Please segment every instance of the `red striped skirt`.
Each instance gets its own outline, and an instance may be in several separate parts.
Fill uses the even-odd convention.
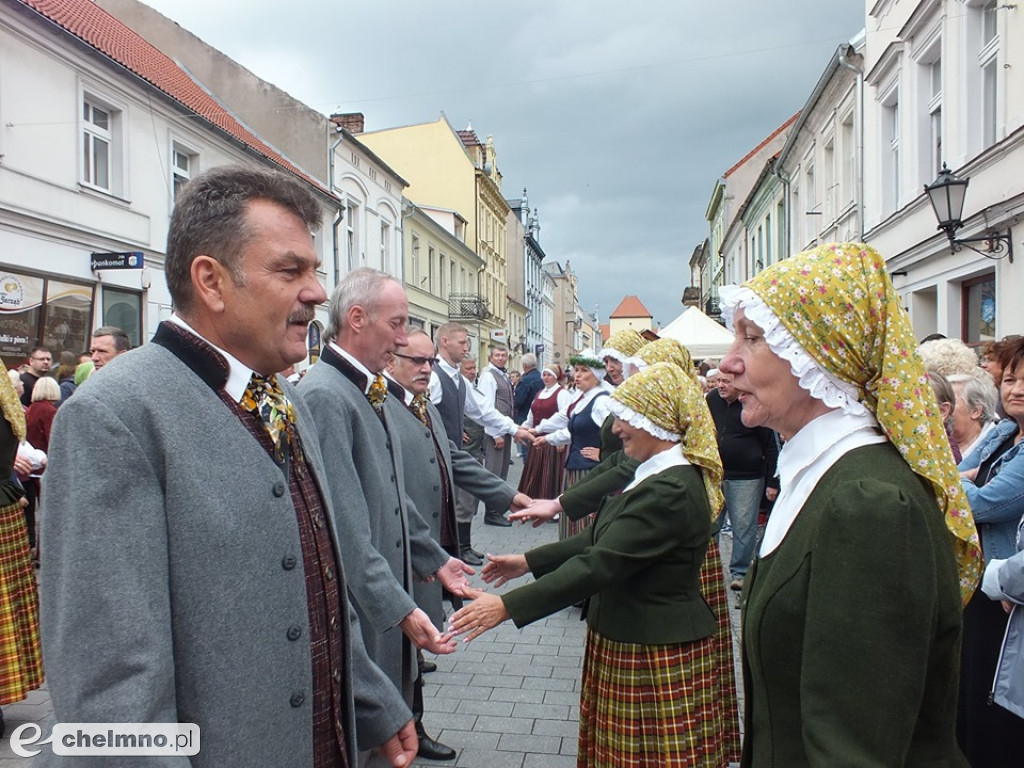
[[[583,768],[726,768],[732,758],[726,752],[722,737],[726,714],[718,697],[714,636],[688,643],[657,645],[623,643],[606,639],[588,628],[583,669],[577,766]]]
[[[562,491],[566,446],[553,446],[545,443],[530,447],[527,456],[518,490],[529,497],[537,499],[555,499]]]
[[[0,705],[21,701],[32,690],[39,687],[43,681],[43,669],[39,636],[39,613],[35,573],[30,552],[25,518],[21,508],[16,504],[0,507]]]

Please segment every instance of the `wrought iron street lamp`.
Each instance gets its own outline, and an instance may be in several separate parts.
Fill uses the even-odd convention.
[[[963,226],[962,215],[969,178],[958,177],[943,164],[942,169],[935,181],[924,187],[938,220],[938,228],[945,232],[949,240],[952,253],[958,252],[965,246],[975,252],[992,259],[1008,258],[1009,262],[1013,264],[1013,252],[1010,231],[1004,234],[989,232],[978,238],[956,238],[955,233]],[[970,243],[986,243],[985,249],[976,248]]]

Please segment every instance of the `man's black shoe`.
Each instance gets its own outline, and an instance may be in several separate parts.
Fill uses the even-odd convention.
[[[468,565],[475,566],[479,566],[483,564],[483,559],[476,551],[469,547],[460,549],[459,558]]]
[[[494,511],[487,511],[485,515],[484,521],[486,525],[502,527],[511,527],[512,523],[501,513]]]
[[[433,760],[450,760],[455,758],[457,753],[454,749],[427,736],[422,725],[419,721],[416,725],[417,736],[419,741],[418,757]]]
[[[421,675],[431,673],[437,671],[437,664],[431,661],[424,660],[419,662],[418,668]]]

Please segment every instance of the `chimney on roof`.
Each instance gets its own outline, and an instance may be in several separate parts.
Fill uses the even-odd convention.
[[[333,123],[343,128],[353,134],[361,134],[364,130],[364,114],[359,111],[354,113],[349,113],[331,114],[330,119]]]

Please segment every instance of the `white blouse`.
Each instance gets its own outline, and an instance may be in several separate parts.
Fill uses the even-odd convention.
[[[777,467],[780,481],[780,491],[768,521],[759,551],[760,556],[766,556],[778,548],[813,490],[827,471],[847,453],[859,447],[887,442],[872,414],[847,415],[840,410],[834,410],[812,420],[796,433],[783,447],[779,454]]]

